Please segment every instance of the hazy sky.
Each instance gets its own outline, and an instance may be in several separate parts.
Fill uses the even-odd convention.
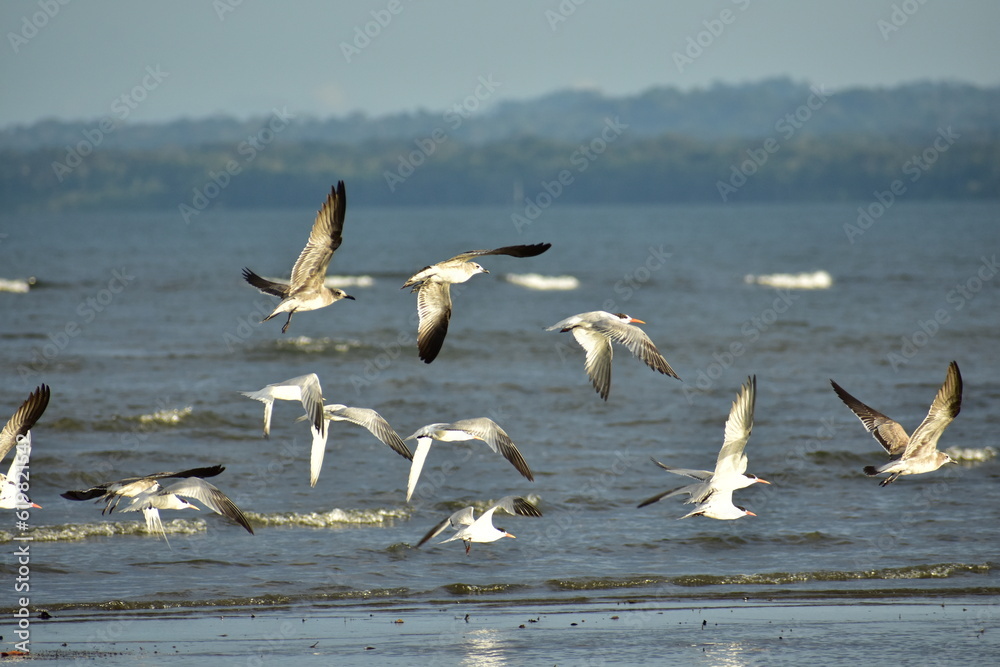
[[[410,0],[353,1],[175,0],[166,1],[2,0],[0,7],[4,43],[0,49],[0,127],[50,117],[82,120],[127,113],[129,122],[228,114],[240,117],[266,115],[274,108],[324,117],[358,111],[374,115],[413,109],[444,110],[478,91],[485,105],[508,99],[526,99],[566,87],[590,87],[612,95],[635,93],[657,85],[701,87],[717,82],[737,83],[784,75],[837,90],[856,85],[890,85],[922,79],[963,81],[983,85],[1000,84],[1000,3],[995,0],[631,0],[498,0],[493,2]]]

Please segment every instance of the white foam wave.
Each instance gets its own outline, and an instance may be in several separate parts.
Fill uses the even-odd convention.
[[[150,414],[139,415],[138,420],[142,423],[175,424],[179,423],[193,412],[193,406],[187,406],[183,408],[163,409]]]
[[[763,274],[757,275],[749,274],[745,276],[744,281],[749,284],[757,284],[786,289],[826,289],[831,287],[833,283],[832,277],[827,271],[819,270],[814,272],[806,272],[794,274],[786,273]]]
[[[69,524],[47,526],[38,524],[32,528],[30,534],[31,539],[36,542],[76,541],[96,537],[103,537],[119,535],[149,535],[161,539],[158,531],[150,532],[139,514],[140,521],[108,521],[97,523]],[[175,519],[163,522],[164,532],[169,535],[177,535],[201,533],[207,531],[207,523],[204,519],[195,518],[191,519]],[[0,543],[12,541],[16,534],[0,530]]]
[[[576,277],[569,275],[549,276],[536,273],[526,273],[524,274],[505,274],[504,279],[508,282],[528,289],[539,290],[561,290],[565,291],[578,289],[580,282]]]
[[[981,462],[989,460],[996,456],[996,450],[992,447],[988,446],[984,448],[971,448],[951,447],[945,450],[945,453],[954,460],[960,462]]]
[[[351,509],[345,510],[336,508],[325,512],[259,514],[251,512],[245,513],[253,525],[292,526],[302,526],[320,528],[342,526],[346,524],[353,525],[392,525],[396,520],[409,518],[411,511],[407,508],[383,509],[369,510]]]
[[[329,288],[360,287],[370,287],[374,285],[374,279],[368,275],[359,275],[355,276],[347,275],[328,275],[323,283]]]
[[[0,292],[25,293],[29,291],[31,286],[35,284],[36,279],[33,277],[26,279],[6,279],[0,278]]]

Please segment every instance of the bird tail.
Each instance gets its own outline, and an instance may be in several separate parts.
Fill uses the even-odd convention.
[[[864,473],[869,476],[875,476],[879,474],[878,469],[874,466],[864,466]]]

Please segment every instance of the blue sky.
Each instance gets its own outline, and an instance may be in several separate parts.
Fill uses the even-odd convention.
[[[129,123],[224,114],[240,117],[267,115],[273,108],[322,117],[360,111],[373,115],[418,109],[443,110],[476,93],[483,76],[496,83],[483,103],[532,98],[557,89],[587,87],[612,95],[633,94],[653,86],[671,85],[686,89],[784,76],[837,90],[853,86],[885,86],[917,80],[951,80],[991,86],[1000,83],[1000,2],[924,0],[636,0],[628,3],[593,0],[505,0],[501,2],[382,0],[348,2],[235,0],[120,1],[36,0],[0,2],[0,22],[4,35],[0,65],[4,93],[0,98],[0,127],[47,118],[90,119],[121,114],[122,104],[129,106]]]

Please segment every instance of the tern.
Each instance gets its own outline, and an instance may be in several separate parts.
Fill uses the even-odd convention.
[[[599,395],[607,402],[611,383],[612,341],[625,345],[635,357],[639,358],[652,369],[675,378],[680,379],[647,335],[632,323],[646,323],[623,313],[614,314],[603,311],[592,311],[571,316],[546,329],[548,331],[572,332],[574,337],[586,352],[585,369]]]
[[[30,430],[46,409],[50,398],[50,388],[43,383],[35,389],[10,418],[0,433],[0,461],[4,458],[10,450],[15,449],[15,454],[7,475],[0,474],[0,508],[7,509],[30,507],[41,508],[35,503],[31,502],[21,490],[21,479],[24,468],[29,464],[31,445]]]
[[[528,481],[533,481],[533,476],[522,456],[505,431],[491,419],[485,417],[462,420],[452,423],[436,423],[424,426],[405,440],[417,439],[417,447],[414,453],[408,479],[406,501],[411,498],[433,440],[446,441],[464,441],[476,439],[484,441],[493,451],[503,455]]]
[[[326,422],[335,421],[346,421],[364,427],[381,441],[407,460],[412,461],[414,456],[399,436],[382,416],[374,410],[365,408],[351,407],[340,404],[328,404],[323,407],[323,417]],[[310,464],[311,486],[315,486],[318,479],[325,453],[326,445],[326,436],[320,441],[314,438]],[[298,421],[307,420],[308,416],[298,417]]]
[[[728,494],[729,500],[714,501],[710,509],[732,507],[731,496],[733,491],[758,483],[769,484],[771,483],[752,474],[746,474],[748,463],[745,448],[753,426],[756,389],[756,376],[747,379],[732,406],[726,423],[724,441],[718,456],[715,471],[685,469],[668,466],[653,459],[658,466],[669,472],[698,480],[699,482],[658,494],[640,503],[638,507],[644,507],[667,497],[683,494],[690,495],[685,503],[705,504],[716,494]],[[694,514],[704,514],[713,518],[718,518],[711,513],[695,510]]]
[[[334,191],[333,187],[325,202],[318,212],[307,243],[293,266],[290,283],[274,282],[263,278],[248,268],[243,268],[243,277],[251,285],[264,293],[282,298],[276,308],[262,322],[268,321],[281,313],[287,312],[288,316],[281,332],[286,333],[294,312],[315,310],[329,305],[341,299],[355,299],[342,290],[327,288],[324,283],[328,266],[334,253],[342,243],[342,233],[346,209],[346,195],[344,181],[339,181]]]
[[[900,424],[866,405],[847,392],[831,379],[831,385],[840,398],[862,422],[866,428],[891,457],[890,461],[880,466],[865,466],[864,471],[867,476],[876,476],[883,473],[890,475],[879,483],[883,487],[894,481],[900,476],[926,473],[936,470],[946,463],[955,463],[948,454],[937,450],[937,443],[944,430],[960,412],[963,386],[960,372],[956,361],[949,364],[945,380],[936,395],[925,418],[912,435],[908,435]]]
[[[85,490],[71,490],[61,494],[65,499],[81,501],[93,499],[103,500],[106,504],[101,514],[113,512],[120,506],[123,498],[132,499],[119,511],[142,511],[149,531],[158,532],[166,539],[166,535],[159,514],[159,509],[200,509],[187,499],[197,500],[213,511],[229,518],[243,526],[252,535],[253,530],[243,512],[223,493],[216,487],[202,479],[220,474],[226,468],[218,465],[209,467],[191,469],[180,472],[162,472],[140,477],[134,477],[98,485]],[[167,484],[164,480],[177,480]]]
[[[732,490],[721,490],[712,494],[706,501],[699,504],[690,513],[678,518],[682,519],[694,516],[700,516],[720,520],[734,520],[746,516],[756,516],[756,514],[732,503]]]
[[[452,307],[450,285],[458,283],[464,283],[474,275],[489,272],[479,264],[470,260],[476,257],[491,255],[505,255],[522,258],[536,256],[551,248],[551,243],[509,246],[491,250],[473,250],[462,253],[452,258],[424,268],[405,282],[402,288],[412,287],[411,292],[417,292],[417,310],[419,318],[417,339],[419,358],[429,364],[437,357],[442,347],[448,328]]]
[[[499,509],[515,515],[534,517],[542,516],[541,511],[524,497],[508,496],[501,499],[491,506],[477,519],[474,514],[475,508],[471,505],[456,512],[430,530],[417,544],[418,548],[450,527],[457,532],[438,544],[443,544],[451,541],[460,540],[464,541],[466,554],[470,551],[472,543],[490,543],[505,537],[514,538],[515,536],[494,526],[492,521],[494,512]]]

